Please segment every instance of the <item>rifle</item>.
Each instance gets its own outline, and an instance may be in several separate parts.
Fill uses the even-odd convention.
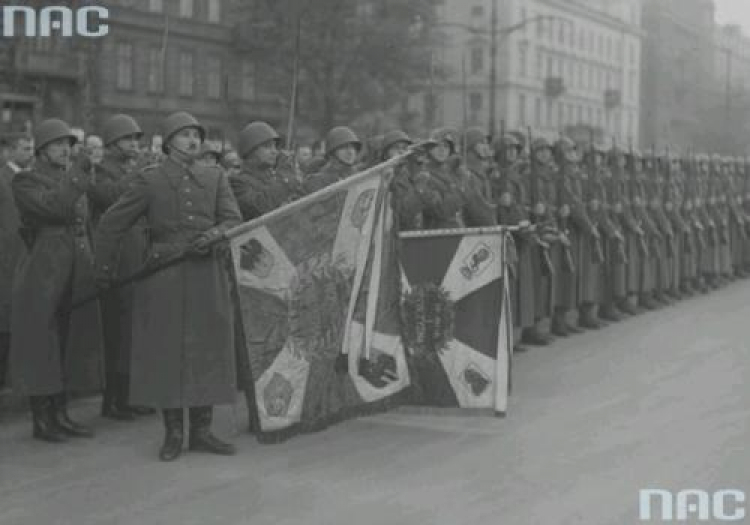
[[[75,310],[90,303],[105,297],[112,292],[152,276],[172,267],[178,265],[191,258],[195,258],[204,256],[187,247],[155,264],[147,262],[143,267],[132,274],[121,279],[113,281],[106,289],[98,290],[75,301],[70,305],[69,312]],[[205,250],[209,253],[221,243],[228,241],[227,236],[221,236],[216,239],[207,246]]]
[[[532,205],[531,214],[532,224],[539,225],[539,218],[536,212],[536,207],[539,202],[538,182],[535,163],[536,161],[532,147],[532,135],[531,128],[527,126],[527,130],[529,149],[529,161],[531,192],[531,197]],[[554,268],[549,253],[549,245],[545,242],[537,235],[535,240],[540,249],[540,256],[542,260],[542,266],[544,274],[551,277],[554,273]]]
[[[565,159],[561,159],[558,176],[558,206],[560,210],[560,228],[564,237],[561,241],[563,252],[563,262],[564,268],[567,273],[574,274],[576,270],[575,262],[571,250],[569,238],[570,233],[569,224],[569,216],[562,214],[562,210],[563,206],[571,207],[564,199],[565,191],[560,191],[565,189],[566,175],[565,168],[566,164]],[[562,133],[560,133],[560,138],[563,138]]]
[[[597,224],[594,225],[594,230],[597,234],[594,237],[592,245],[592,252],[591,256],[594,264],[602,264],[605,260],[604,251],[601,241],[601,237],[598,235],[598,222],[600,217],[601,211],[597,210]],[[596,189],[598,182],[598,178],[594,161],[595,151],[593,137],[593,130],[590,130],[589,137],[589,156],[588,160],[589,168],[589,185]]]

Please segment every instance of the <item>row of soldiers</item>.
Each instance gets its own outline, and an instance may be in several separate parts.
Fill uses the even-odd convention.
[[[281,150],[281,136],[266,122],[251,122],[240,132],[236,150],[222,151],[206,147],[204,127],[191,115],[181,111],[164,119],[162,153],[157,160],[140,150],[141,127],[130,115],[113,115],[101,129],[104,157],[93,162],[65,122],[52,118],[35,127],[34,137],[19,135],[8,140],[9,158],[0,174],[0,307],[0,358],[9,348],[11,384],[17,392],[30,397],[34,437],[53,443],[92,435],[91,429],[70,419],[67,410],[67,393],[100,389],[100,364],[104,356],[103,416],[126,421],[161,409],[166,431],[159,458],[172,461],[183,452],[185,408],[189,409],[189,448],[230,455],[235,449],[211,433],[212,406],[233,402],[237,387],[246,393],[251,428],[256,428],[255,403],[247,356],[235,336],[242,327],[229,284],[223,235],[227,230],[391,158],[402,156],[390,185],[395,220],[398,230],[447,229],[504,225],[516,227],[509,255],[517,350],[611,322],[720,285],[747,272],[750,258],[746,229],[750,190],[745,188],[749,169],[745,160],[704,157],[685,159],[579,145],[564,137],[552,144],[541,137],[527,141],[523,133],[506,133],[492,140],[481,130],[438,129],[419,142],[398,129],[363,143],[350,128],[336,127],[326,135],[324,157],[301,164],[295,156]],[[136,284],[112,284],[142,272]],[[79,301],[98,289],[99,301]]]

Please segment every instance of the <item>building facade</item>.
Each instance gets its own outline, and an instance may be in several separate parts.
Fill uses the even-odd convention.
[[[716,143],[713,149],[729,154],[744,154],[750,150],[750,36],[743,33],[740,25],[726,25],[716,26],[714,56],[714,71],[713,75],[716,95],[712,100],[711,108],[714,114],[711,119],[722,128],[715,135]]]
[[[610,142],[639,144],[641,49],[643,34],[640,25],[640,0],[444,0],[438,8],[439,30],[445,34],[435,52],[435,61],[448,71],[445,80],[433,86],[437,107],[435,121],[456,127],[471,126],[491,127],[491,106],[495,107],[495,133],[504,124],[507,129],[527,128],[552,137],[563,131],[575,134],[578,130],[584,135]],[[497,16],[497,23],[493,24],[493,9]],[[491,70],[494,61],[495,81]]]
[[[646,36],[642,69],[642,117],[641,126],[644,145],[658,149],[663,149],[668,146],[683,151],[708,147],[704,126],[707,113],[715,102],[716,83],[713,78],[715,53],[714,31],[715,7],[712,0],[651,0],[644,3],[643,18]]]
[[[13,104],[13,116],[7,116],[8,127],[19,127],[18,122],[53,116],[60,117],[91,132],[96,132],[107,117],[118,112],[128,113],[138,120],[148,135],[158,134],[158,123],[169,113],[179,110],[189,110],[205,125],[211,139],[232,138],[238,129],[252,119],[264,119],[275,125],[280,124],[281,107],[279,97],[266,91],[256,72],[255,62],[237,47],[235,37],[234,2],[218,0],[114,0],[102,3],[109,8],[109,33],[105,38],[89,39],[52,37],[14,38],[12,54],[5,67],[16,80],[0,87],[0,103]]]

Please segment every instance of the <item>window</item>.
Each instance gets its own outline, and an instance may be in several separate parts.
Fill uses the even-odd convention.
[[[630,100],[633,101],[637,100],[638,94],[637,95],[636,79],[636,75],[635,71],[631,71],[629,75],[629,88]]]
[[[209,56],[207,62],[207,97],[216,99],[221,98],[222,74],[221,60],[219,57]]]
[[[194,10],[194,4],[193,0],[180,0],[179,11],[179,16],[186,18],[192,18]]]
[[[585,50],[586,37],[585,39],[585,32],[583,28],[582,27],[579,31],[579,41],[578,43],[580,52]]]
[[[523,42],[519,44],[519,74],[521,78],[526,78],[528,73],[527,68],[527,44]]]
[[[587,107],[586,110],[587,117],[587,121],[586,121],[589,125],[593,125],[594,123],[594,117],[593,108],[591,107]]]
[[[153,47],[149,49],[148,62],[148,91],[152,93],[158,93],[162,92],[164,88],[163,83],[163,69],[161,48]]]
[[[473,6],[471,10],[471,16],[474,17],[483,17],[484,15],[484,7],[480,5],[476,5],[478,6]]]
[[[542,101],[540,97],[535,97],[534,126],[538,128],[542,126]]]
[[[253,100],[255,97],[255,63],[246,60],[242,65],[242,97],[246,100]]]
[[[537,78],[542,79],[544,76],[544,59],[543,54],[541,50],[537,50],[536,55],[536,70]]]
[[[560,20],[558,24],[559,25],[558,32],[558,39],[559,43],[564,45],[565,43],[565,30],[566,32],[565,24],[563,20]]]
[[[471,74],[477,74],[481,73],[484,69],[484,50],[481,48],[472,48],[471,53]]]
[[[583,123],[583,106],[579,104],[576,109],[577,117],[577,123]]]
[[[609,35],[606,39],[606,57],[611,60],[613,52],[612,41],[612,40],[610,36]]]
[[[149,0],[149,11],[154,12],[162,12],[163,10],[163,0]]]
[[[548,77],[552,77],[554,75],[554,71],[555,63],[554,57],[548,55],[547,60],[547,75]]]
[[[208,18],[209,22],[213,23],[217,23],[221,22],[221,8],[219,0],[209,0],[208,5]]]
[[[478,112],[482,110],[483,102],[483,98],[481,93],[471,92],[469,99],[469,103],[471,111]]]
[[[595,90],[595,71],[593,66],[588,66],[588,87],[589,91],[591,91]]]
[[[520,126],[526,126],[526,94],[519,94],[518,100],[519,108],[519,113],[518,111],[519,119],[518,121]]]
[[[554,106],[554,103],[552,99],[547,99],[546,110],[546,122],[549,127],[554,127],[555,123],[553,122],[554,118],[554,114],[553,110]]]
[[[603,109],[597,109],[597,123],[599,126],[603,126],[604,124],[604,114]]]
[[[598,37],[598,46],[597,53],[598,51],[598,56],[603,57],[604,55],[604,39],[603,35],[599,34]]]
[[[579,89],[583,89],[585,84],[585,66],[584,64],[578,63],[578,85]]]
[[[575,24],[571,21],[569,24],[569,41],[571,48],[575,49],[576,45],[576,35]]]
[[[560,127],[564,126],[566,122],[565,119],[565,106],[561,101],[558,105],[558,127]]]
[[[636,63],[636,52],[634,44],[631,42],[629,46],[629,53],[630,65],[635,67]]]
[[[133,80],[132,45],[129,43],[119,43],[117,47],[117,71],[116,84],[118,89],[129,90],[133,88]]]
[[[594,33],[591,29],[589,32],[589,52],[593,54],[595,50],[595,37]]]
[[[179,94],[182,96],[192,96],[193,92],[193,82],[194,78],[193,73],[193,55],[188,52],[183,52],[180,54],[179,71]]]
[[[545,20],[546,19],[542,18],[537,21],[537,37],[541,40],[544,34],[545,23]]]
[[[570,80],[571,84],[575,82],[575,71],[574,73],[575,64],[573,59],[571,59],[567,61],[567,75],[565,78]]]

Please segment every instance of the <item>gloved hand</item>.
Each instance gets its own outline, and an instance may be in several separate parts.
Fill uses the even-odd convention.
[[[215,229],[213,229],[202,233],[195,237],[188,247],[187,251],[191,254],[202,256],[208,255],[210,252],[212,247],[222,236],[221,232]]]

